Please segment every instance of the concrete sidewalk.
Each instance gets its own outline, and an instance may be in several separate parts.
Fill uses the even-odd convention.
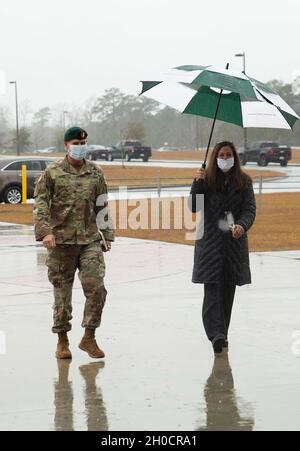
[[[73,296],[74,308],[73,330],[70,335],[73,362],[57,362],[55,356],[56,337],[51,333],[52,291],[44,264],[46,251],[34,242],[31,227],[0,224],[1,271],[0,276],[0,430],[176,430],[300,430],[300,424],[300,280],[299,276],[300,252],[251,254],[253,285],[238,289],[231,331],[229,361],[225,355],[215,361],[201,322],[201,304],[204,287],[191,284],[193,247],[130,239],[118,239],[107,257],[107,274],[106,283],[109,293],[99,337],[107,356],[104,362],[93,362],[77,348],[82,332],[80,325],[84,300],[77,277]]]

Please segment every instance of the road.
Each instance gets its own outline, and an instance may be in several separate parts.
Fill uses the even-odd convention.
[[[151,160],[147,163],[139,160],[135,160],[124,164],[128,166],[149,167],[158,167],[181,168],[196,168],[202,165],[202,161],[180,160]],[[272,163],[265,167],[261,167],[254,163],[248,163],[244,168],[250,168],[264,171],[269,169],[270,170],[288,171],[294,168],[298,168],[298,172],[300,175],[300,164],[289,164],[287,167],[283,168],[278,164]],[[121,160],[110,162],[103,160],[97,160],[96,162],[102,166],[107,166],[105,165],[114,166],[121,166],[122,164]]]
[[[284,168],[281,167],[277,164],[271,164],[267,167],[260,167],[253,163],[249,163],[245,168],[254,169],[261,171],[276,171],[284,172],[286,176],[275,181],[271,180],[263,182],[262,191],[263,194],[271,193],[294,192],[300,192],[300,165],[290,165]],[[200,163],[188,161],[183,161],[155,160],[148,163],[140,162],[131,162],[127,164],[131,166],[150,167],[192,168],[198,168]],[[184,187],[162,188],[160,193],[161,197],[173,197],[188,196],[190,190],[189,186]],[[152,188],[150,189],[130,189],[128,193],[128,198],[132,199],[141,198],[157,197],[158,193],[158,189]],[[110,199],[125,199],[127,195],[125,192],[117,193],[110,189]],[[259,193],[259,183],[255,181],[254,186],[255,193]],[[105,172],[105,166],[108,162],[99,161]],[[118,166],[122,164],[121,162],[109,163]]]

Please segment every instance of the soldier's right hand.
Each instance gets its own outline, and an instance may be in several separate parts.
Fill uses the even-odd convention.
[[[198,169],[196,173],[195,178],[197,181],[201,180],[205,180],[206,174],[206,170],[202,168]]]
[[[43,244],[46,249],[52,249],[56,247],[55,236],[53,235],[46,235],[43,240]]]

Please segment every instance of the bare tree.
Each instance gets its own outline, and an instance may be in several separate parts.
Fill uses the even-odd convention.
[[[126,131],[126,139],[133,139],[138,140],[142,142],[145,140],[146,136],[146,132],[144,124],[140,122],[129,122]]]

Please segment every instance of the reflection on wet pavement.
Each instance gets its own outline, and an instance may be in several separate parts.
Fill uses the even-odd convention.
[[[85,406],[84,415],[86,423],[86,431],[105,431],[109,430],[106,410],[100,386],[98,384],[97,378],[105,366],[104,362],[90,363],[92,364],[82,365],[78,368],[84,382],[84,402]],[[58,377],[54,382],[54,404],[55,408],[54,423],[54,430],[59,431],[71,431],[75,430],[74,425],[74,398],[73,385],[69,378],[69,371],[72,364],[71,360],[57,360],[58,372]]]
[[[104,368],[105,364],[104,362],[99,362],[97,363],[92,363],[88,365],[83,365],[79,367],[80,373],[85,383],[84,393],[85,401],[85,413],[87,428],[88,431],[105,431],[109,430],[107,417],[106,410],[101,389],[97,384],[96,379],[100,371]]]
[[[13,237],[20,236],[24,237],[28,236],[32,236],[33,228],[33,226],[27,225],[22,225],[6,223],[0,223],[0,236],[15,236]],[[12,244],[14,243],[9,243]]]
[[[299,277],[300,251],[251,254],[253,285],[237,289],[230,340],[230,365],[226,355],[214,361],[212,350],[204,334],[201,318],[202,287],[191,284],[193,248],[189,246],[120,238],[114,243],[112,252],[106,256],[107,270],[106,285],[109,293],[101,327],[96,335],[106,354],[105,363],[93,363],[78,347],[82,334],[81,323],[84,300],[78,276],[74,284],[73,299],[74,314],[73,328],[69,336],[73,362],[56,361],[55,357],[56,337],[51,333],[53,295],[44,264],[47,253],[40,245],[34,242],[32,228],[0,224],[1,271],[0,276],[0,430],[41,430],[146,431],[247,430],[300,430],[300,416],[300,362]]]
[[[254,420],[249,413],[250,407],[238,400],[234,385],[234,381],[228,357],[228,352],[221,356],[215,358],[213,369],[211,374],[206,383],[204,391],[204,396],[206,404],[206,426],[199,428],[199,431],[252,431],[254,426]]]
[[[55,412],[54,421],[55,425],[54,429],[57,431],[74,431],[73,416],[73,392],[72,383],[69,379],[69,372],[71,361],[69,360],[57,360],[58,372],[58,379],[54,383],[54,400]]]

